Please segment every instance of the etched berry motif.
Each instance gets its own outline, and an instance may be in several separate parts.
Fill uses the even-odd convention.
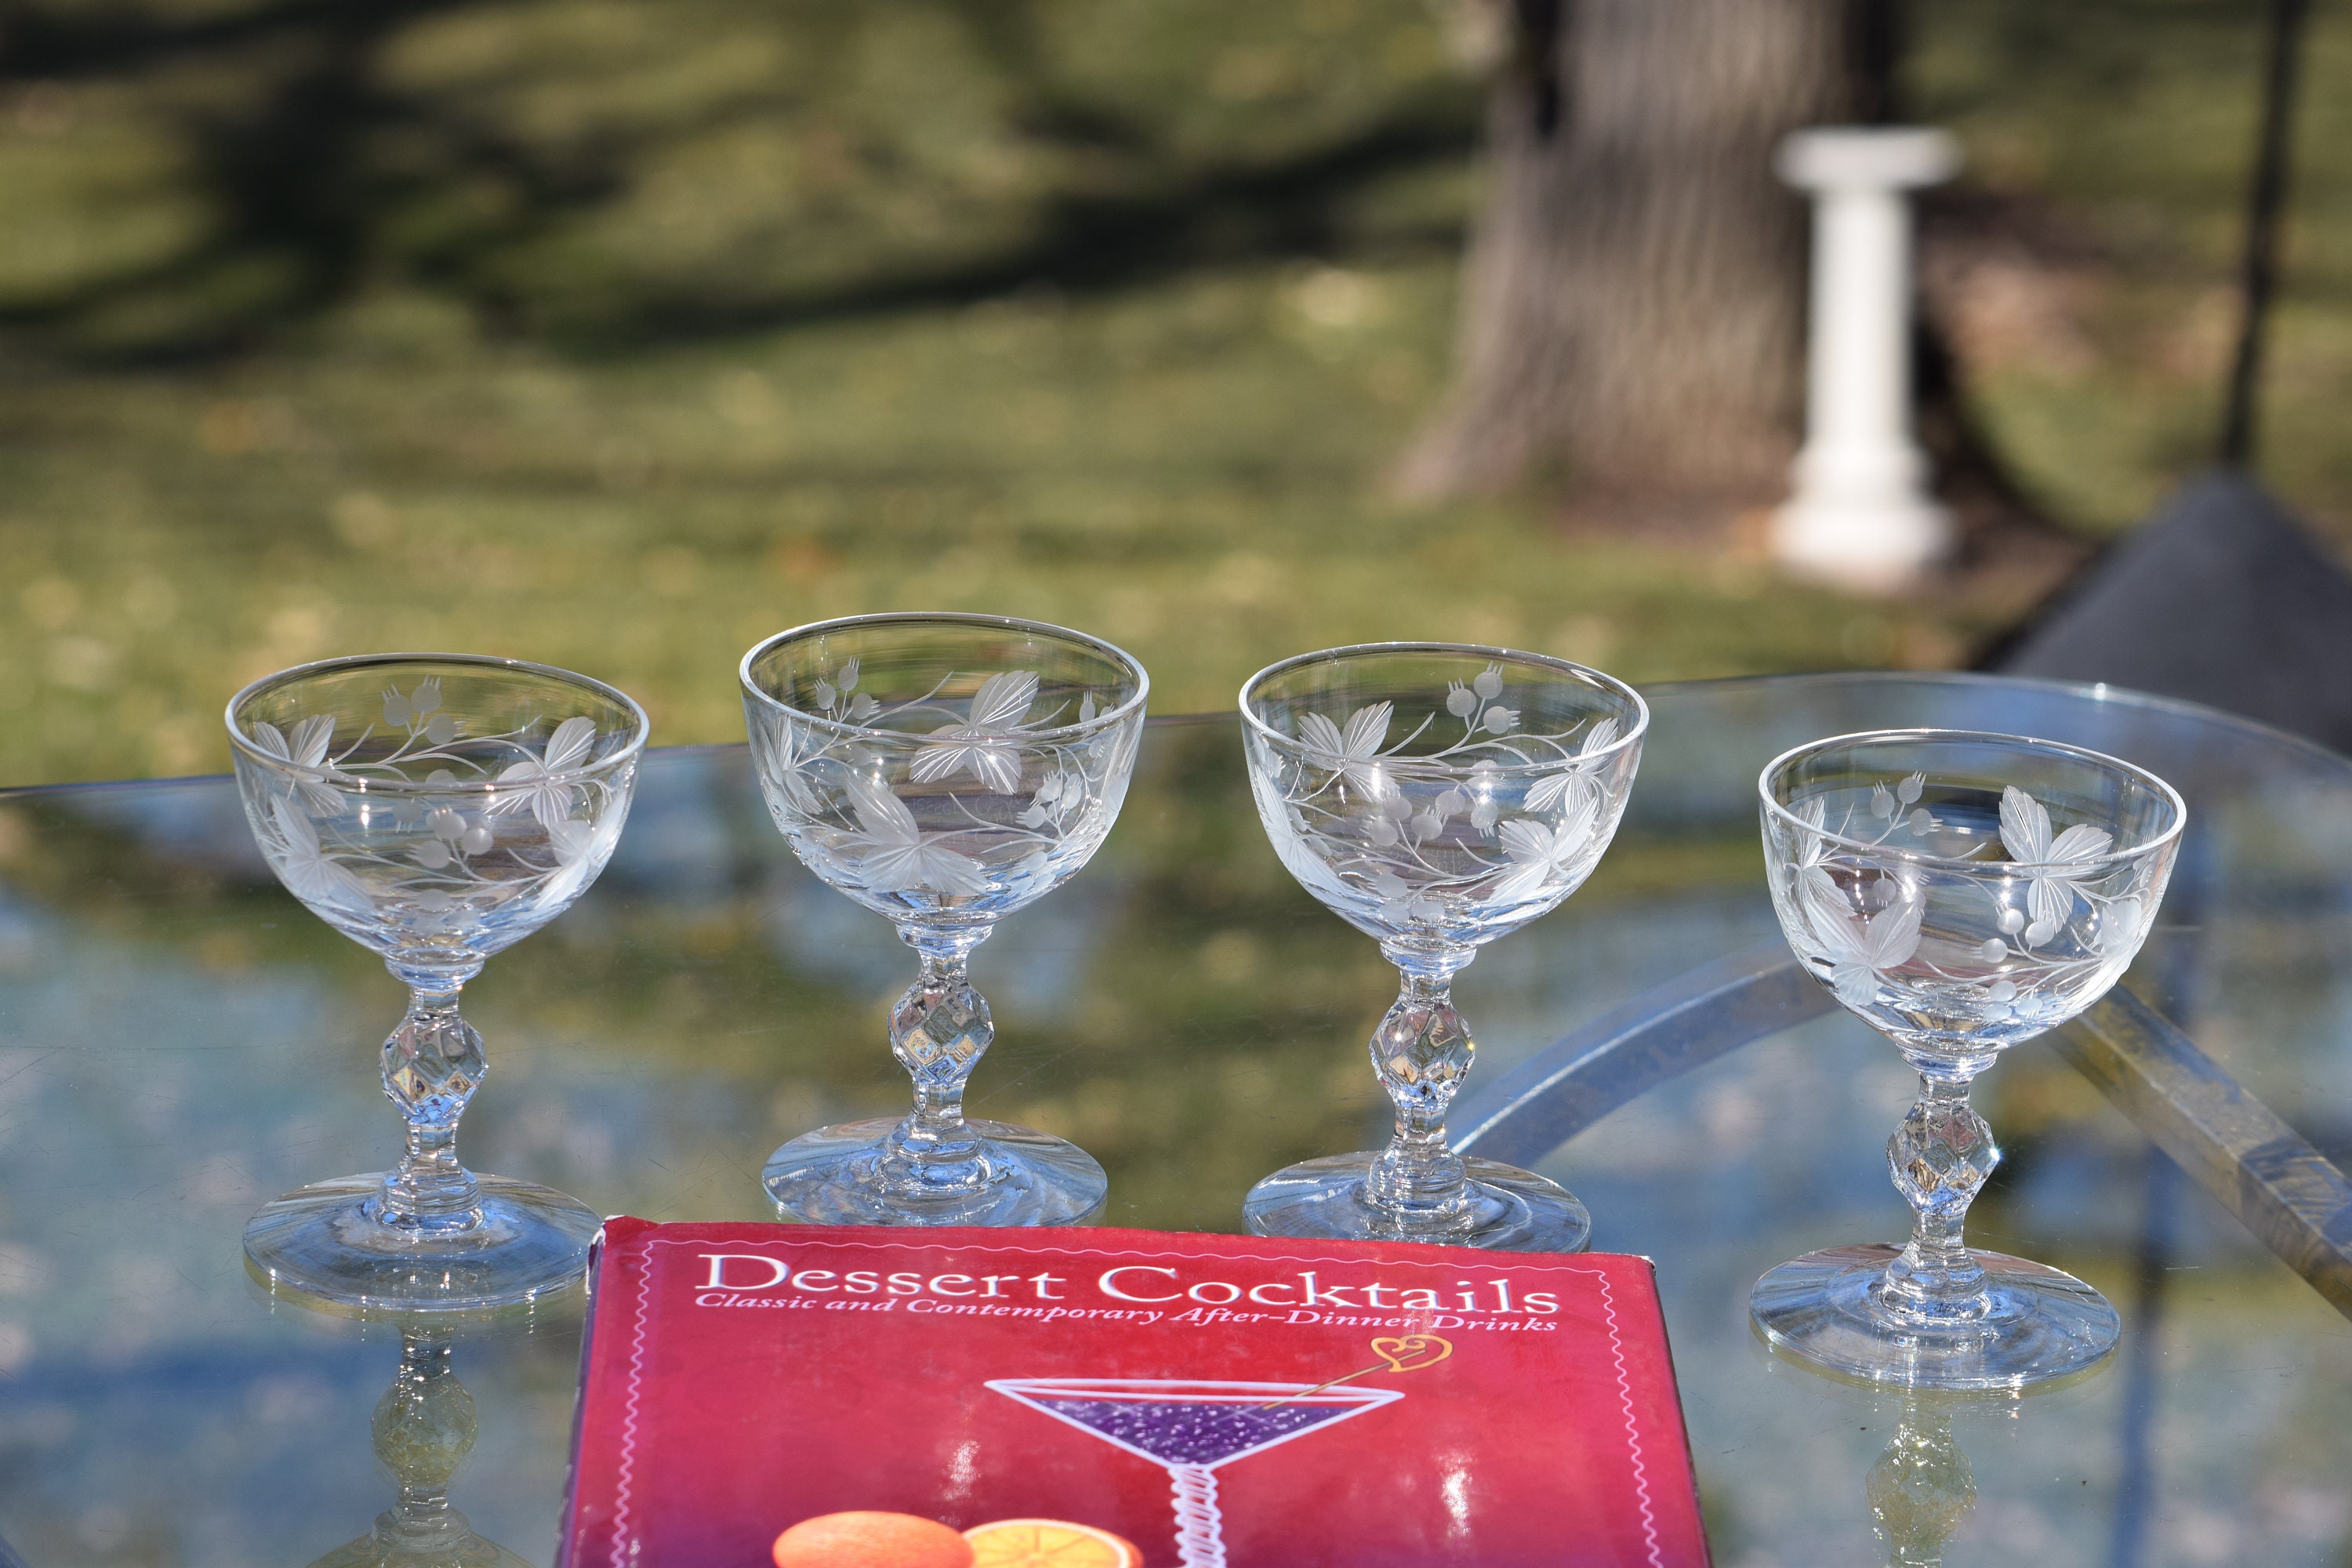
[[[963,704],[938,700],[937,691],[959,679],[951,674],[923,698],[889,705],[854,690],[861,674],[852,659],[813,683],[818,723],[789,708],[751,714],[751,728],[770,813],[798,855],[829,883],[882,912],[896,915],[949,909],[1010,909],[1046,890],[1084,864],[1107,831],[1113,792],[1132,760],[1133,738],[1127,728],[1070,742],[1042,738],[1036,733],[1073,721],[1067,703],[1039,709],[1040,677],[1026,670],[987,675]],[[1096,698],[1088,691],[1074,710],[1076,724],[1093,722]],[[892,787],[891,756],[903,760],[905,788]]]
[[[2049,808],[2024,789],[2005,786],[1993,810],[1983,789],[1940,789],[1922,773],[1841,790],[1837,818],[1827,793],[1792,804],[1786,817],[1767,817],[1780,868],[1771,890],[1801,957],[1843,1004],[1900,1038],[1972,1039],[1978,1051],[2029,1038],[2073,1014],[2113,983],[2140,945],[2154,902],[2156,866],[2145,858],[2114,856],[2112,834],[2086,822],[2054,830]],[[2006,862],[2017,865],[2016,874],[1987,876]]]
[[[594,720],[574,715],[538,740],[539,720],[502,733],[473,736],[444,708],[440,680],[431,678],[383,694],[382,728],[371,724],[338,752],[334,717],[317,713],[292,723],[290,733],[266,721],[249,721],[244,733],[275,765],[265,773],[241,760],[258,789],[246,794],[248,816],[264,856],[288,889],[336,927],[381,950],[468,934],[470,951],[491,952],[568,907],[604,865],[617,841],[629,778],[593,771],[601,752],[624,742],[621,735],[600,736]],[[379,737],[387,730],[397,738],[387,750]],[[438,796],[436,787],[467,786]]]
[[[1492,663],[1468,683],[1450,681],[1443,716],[1429,713],[1391,743],[1399,721],[1389,700],[1357,707],[1340,719],[1308,711],[1295,721],[1296,754],[1269,746],[1252,734],[1253,776],[1262,819],[1284,864],[1303,884],[1360,928],[1380,937],[1467,932],[1472,942],[1489,940],[1552,909],[1588,877],[1612,833],[1624,790],[1610,787],[1622,763],[1620,721],[1603,715],[1552,734],[1520,731],[1523,707],[1508,707],[1503,668]],[[1450,721],[1462,725],[1461,737],[1434,751],[1406,754],[1433,727]]]

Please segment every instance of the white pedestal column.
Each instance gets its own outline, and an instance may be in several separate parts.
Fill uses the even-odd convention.
[[[1794,466],[1794,495],[1775,515],[1770,541],[1775,557],[1792,571],[1869,592],[1897,590],[1949,552],[1951,519],[1929,499],[1927,458],[1912,437],[1910,333],[1913,278],[1909,189],[1941,183],[1960,166],[1958,145],[1944,132],[1917,128],[1833,127],[1801,131],[1784,140],[1774,161],[1782,179],[1814,196],[1806,442]]]

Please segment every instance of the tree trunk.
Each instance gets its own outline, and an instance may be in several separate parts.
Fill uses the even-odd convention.
[[[1769,168],[1778,140],[1799,126],[1879,118],[1891,51],[1885,0],[1511,0],[1517,47],[1491,102],[1489,191],[1469,258],[1458,384],[1443,412],[1402,464],[1401,488],[1423,497],[1496,489],[1555,471],[1580,489],[1624,494],[1770,498],[1783,489],[1801,411],[1806,212]]]

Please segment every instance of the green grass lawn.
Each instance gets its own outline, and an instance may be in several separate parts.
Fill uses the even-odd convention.
[[[737,738],[734,660],[758,637],[809,618],[887,608],[980,608],[1074,624],[1129,646],[1154,671],[1158,711],[1221,708],[1260,663],[1315,646],[1380,637],[1473,638],[1563,653],[1643,679],[1847,665],[1952,663],[2020,606],[2013,588],[1868,605],[1779,581],[1748,550],[1564,531],[1542,497],[1424,509],[1385,500],[1381,475],[1444,385],[1475,105],[1423,0],[1020,9],[1038,28],[1009,43],[945,0],[888,11],[545,0],[416,23],[383,46],[371,68],[457,123],[496,122],[544,167],[588,172],[523,222],[512,191],[456,179],[408,120],[372,131],[363,268],[333,299],[304,304],[293,249],[199,244],[221,222],[173,137],[280,64],[233,56],[16,92],[0,130],[0,184],[16,193],[1,250],[0,785],[224,767],[218,713],[230,690],[272,668],[336,653],[432,647],[509,654],[584,669],[641,697],[664,743]],[[1989,187],[2060,209],[2103,247],[2057,290],[2066,332],[1989,337],[1975,376],[1979,409],[2030,487],[2072,521],[2116,527],[2199,460],[2227,327],[2212,327],[2249,121],[2254,26],[2221,5],[2104,0],[2054,54],[2027,6],[1921,5],[1916,95],[1967,137]],[[2315,50],[2295,289],[2282,322],[2273,474],[2320,515],[2351,515],[2352,172],[2318,131],[2351,129],[2352,19],[2335,9]],[[2134,43],[2077,37],[2124,19]],[[1011,287],[1024,267],[1060,286]]]
[[[805,619],[893,607],[981,608],[1088,627],[1132,647],[1154,672],[1160,711],[1223,707],[1249,671],[1286,653],[1343,640],[1440,636],[1570,653],[1645,679],[1889,658],[1938,612],[1864,607],[1775,583],[1758,563],[1560,534],[1538,504],[1407,510],[1380,500],[1376,475],[1439,383],[1450,268],[1438,260],[1377,269],[1235,268],[1079,303],[1038,298],[795,331],[601,363],[474,344],[462,324],[414,300],[368,307],[301,356],[209,377],[55,376],[9,411],[25,444],[10,459],[18,496],[4,536],[22,609],[7,618],[0,660],[37,673],[0,695],[14,779],[170,772],[220,766],[217,710],[236,684],[282,665],[341,651],[454,647],[541,659],[595,673],[642,697],[667,742],[740,736],[733,665],[752,640]]]

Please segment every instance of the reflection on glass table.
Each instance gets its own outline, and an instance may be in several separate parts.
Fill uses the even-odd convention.
[[[476,1533],[466,1516],[451,1502],[450,1483],[475,1447],[478,1432],[474,1398],[457,1376],[451,1362],[458,1330],[446,1321],[418,1319],[398,1327],[400,1363],[370,1419],[373,1455],[396,1489],[392,1507],[377,1516],[373,1530],[317,1559],[310,1568],[532,1568],[524,1559]]]
[[[229,782],[214,779],[0,795],[0,1533],[35,1563],[201,1564],[312,1562],[383,1510],[385,1482],[362,1434],[399,1360],[387,1342],[326,1338],[254,1297],[236,1245],[252,1209],[336,1159],[400,1152],[373,1086],[346,1070],[348,1041],[380,1015],[381,968],[291,903],[255,853]],[[1640,784],[1608,858],[1573,900],[1492,949],[1454,987],[1492,1082],[1654,987],[1779,937],[1757,852],[1755,778],[1772,755],[1818,736],[1908,723],[2002,729],[2090,746],[2151,768],[2183,790],[2192,824],[2158,923],[2124,983],[2325,1154],[2352,1153],[2352,764],[2300,742],[2194,710],[1969,678],[1827,677],[1655,688]],[[499,1082],[467,1118],[484,1165],[649,1218],[768,1217],[757,1174],[767,1152],[806,1127],[904,1111],[905,1076],[870,1042],[907,976],[896,937],[781,856],[741,747],[649,752],[626,836],[593,889],[467,991]],[[2116,1304],[2123,1339],[2110,1371],[2018,1415],[1954,1415],[1978,1496],[1940,1548],[1946,1563],[2340,1564],[2351,1545],[2352,1335],[2328,1301],[2168,1163],[2092,1083],[2040,1042],[2021,1046],[1983,1088],[2007,1154],[1970,1212],[1971,1240],[2067,1269]],[[1297,888],[1255,824],[1232,719],[1150,725],[1118,823],[1082,877],[1005,922],[971,964],[1004,1032],[970,1086],[972,1112],[1065,1136],[1102,1160],[1109,1223],[1237,1231],[1242,1194],[1265,1171],[1384,1137],[1389,1111],[1361,1053],[1386,999],[1379,954]],[[1768,1267],[1817,1247],[1902,1235],[1908,1217],[1878,1162],[1915,1084],[1875,1035],[1843,1014],[1818,1016],[1649,1085],[1538,1163],[1590,1206],[1595,1247],[1655,1258],[1717,1562],[1730,1568],[1885,1562],[1865,1484],[1894,1425],[1762,1357],[1744,1321],[1747,1289]],[[474,1531],[539,1563],[551,1559],[578,1353],[576,1326],[551,1320],[533,1332],[458,1346],[480,1434],[457,1485]]]

